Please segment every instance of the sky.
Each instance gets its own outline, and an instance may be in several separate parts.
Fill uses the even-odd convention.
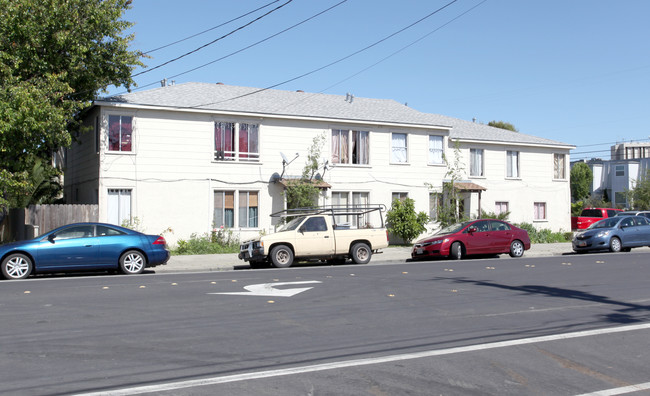
[[[128,32],[134,34],[131,49],[146,52],[145,67],[134,70],[136,90],[157,88],[165,78],[176,83],[201,82],[276,89],[395,100],[419,111],[486,123],[494,120],[512,123],[520,132],[574,145],[571,160],[596,158],[609,159],[609,147],[618,142],[650,142],[650,128],[646,127],[650,108],[650,0],[403,0],[248,0],[244,1],[218,0],[135,0],[122,18],[135,24]],[[110,87],[109,94],[125,93],[124,87]]]

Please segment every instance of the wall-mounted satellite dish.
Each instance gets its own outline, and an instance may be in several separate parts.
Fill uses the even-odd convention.
[[[290,162],[284,153],[280,152],[282,159],[283,170],[281,175],[280,176],[281,179],[284,174],[286,169],[287,164],[288,165],[296,159],[298,158],[299,154],[298,152],[295,156]]]

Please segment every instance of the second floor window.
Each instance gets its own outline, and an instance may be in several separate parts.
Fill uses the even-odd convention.
[[[481,177],[484,176],[484,171],[483,156],[484,152],[483,149],[470,149],[470,176],[477,176]]]
[[[391,137],[391,163],[405,163],[408,161],[407,142],[407,135],[400,133],[393,133]]]
[[[566,172],[565,155],[563,154],[554,154],[554,179],[566,179]]]
[[[369,132],[365,131],[345,130],[336,129],[332,131],[331,149],[332,151],[332,163],[341,164],[369,164]]]
[[[256,124],[225,122],[215,122],[214,141],[214,159],[218,160],[235,161],[233,160],[246,161],[259,161],[259,126]]]
[[[439,136],[429,135],[429,147],[428,164],[443,164],[443,137]]]
[[[506,176],[510,178],[519,178],[519,151],[507,151],[507,174]]]
[[[132,151],[132,116],[109,115],[109,129],[108,133],[109,143],[109,151],[130,152]]]

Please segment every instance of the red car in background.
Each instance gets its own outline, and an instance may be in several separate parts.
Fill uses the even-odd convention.
[[[435,234],[417,241],[413,246],[411,256],[414,259],[437,257],[448,257],[456,259],[460,259],[467,255],[496,254],[508,253],[513,257],[521,257],[531,246],[529,235],[526,230],[519,228],[504,221],[493,219],[480,219],[452,225],[442,229]]]

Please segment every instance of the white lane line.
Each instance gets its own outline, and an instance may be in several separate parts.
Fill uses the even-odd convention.
[[[650,382],[617,388],[616,388],[578,395],[576,396],[611,396],[618,395],[640,391],[650,389]]]
[[[298,367],[208,378],[193,380],[181,381],[113,390],[78,394],[77,396],[121,396],[148,393],[154,393],[194,387],[265,378],[298,374],[351,367],[385,363],[446,355],[537,343],[593,336],[599,335],[650,329],[650,323],[625,326],[612,328],[583,331],[497,342],[468,346],[395,355],[375,358],[368,358],[337,362]]]

